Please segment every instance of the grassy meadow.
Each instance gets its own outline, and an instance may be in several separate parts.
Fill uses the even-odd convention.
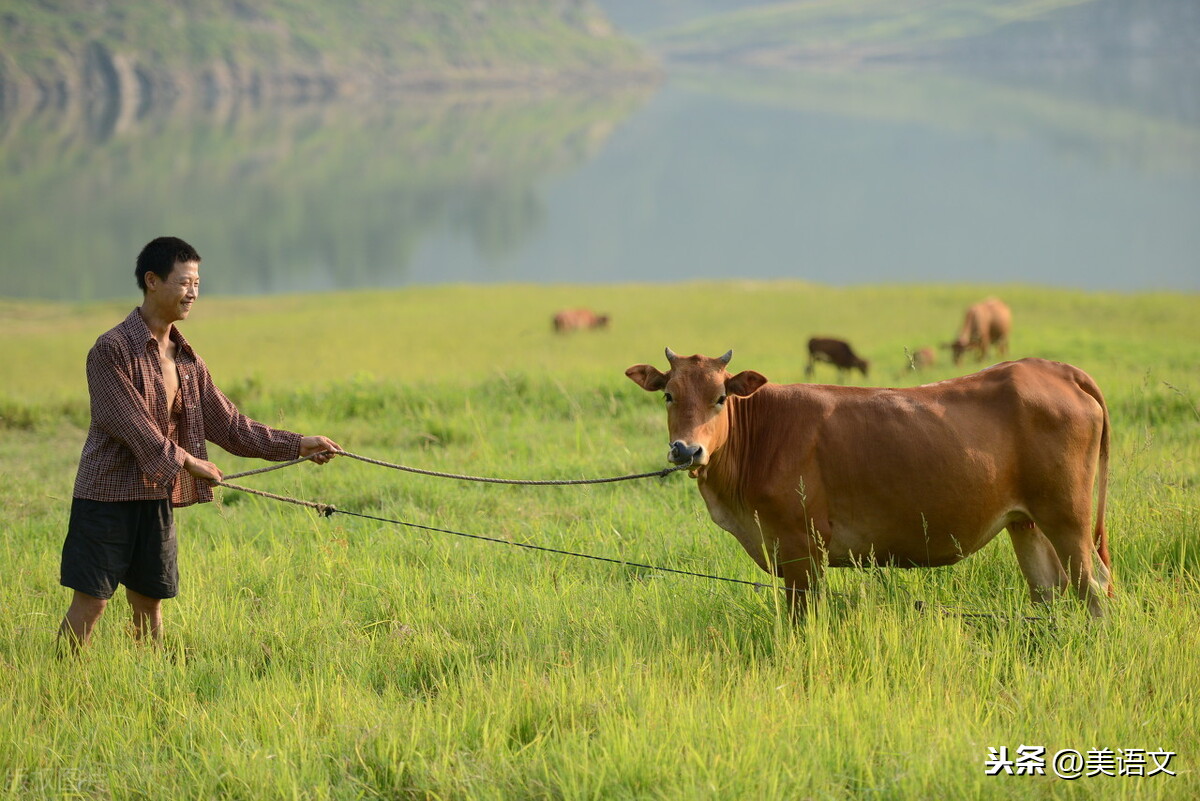
[[[0,461],[6,522],[0,545],[0,798],[193,799],[1079,799],[1200,797],[1196,688],[1200,683],[1200,295],[1090,293],[1019,286],[826,287],[786,281],[637,286],[451,287],[279,297],[203,297],[182,329],[244,412],[278,426],[331,436],[352,453],[435,470],[517,478],[585,478],[663,468],[667,444],[662,401],[624,378],[625,367],[644,361],[664,367],[664,345],[682,354],[736,352],[730,369],[756,369],[778,383],[804,380],[805,342],[813,333],[847,337],[872,364],[869,384],[910,385],[970,371],[943,363],[920,375],[905,370],[905,351],[950,340],[967,303],[997,293],[1014,309],[1012,354],[1067,360],[1091,373],[1106,393],[1114,427],[1108,521],[1117,592],[1105,619],[1092,622],[1074,601],[1032,608],[1006,535],[958,566],[926,570],[830,570],[818,613],[801,627],[789,623],[778,592],[543,553],[343,515],[323,518],[306,509],[221,489],[218,503],[178,511],[182,594],[165,605],[166,646],[158,652],[128,638],[128,606],[118,593],[81,658],[56,660],[53,637],[70,593],[57,584],[58,558],[88,412],[83,367],[87,347],[137,302],[74,305],[0,301]],[[414,524],[766,583],[732,537],[715,527],[686,476],[585,487],[513,487],[462,483],[400,473],[345,459],[242,479],[250,486]],[[1048,759],[1060,750],[1173,751],[1168,774],[1056,778]],[[1046,775],[984,775],[990,748],[1045,747]],[[578,304],[613,314],[611,330],[553,335],[550,314]],[[228,473],[262,465],[213,450],[212,459]]]

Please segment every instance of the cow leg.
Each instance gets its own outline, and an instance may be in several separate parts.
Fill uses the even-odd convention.
[[[806,377],[811,377],[814,372],[814,364],[815,360],[812,354],[810,354],[808,360],[805,372]]]
[[[806,619],[810,609],[815,611],[817,600],[817,595],[815,591],[819,583],[819,571],[799,570],[795,571],[783,570],[782,575],[787,593],[789,616],[793,623],[801,623]]]
[[[819,586],[823,565],[823,556],[807,537],[805,544],[781,550],[774,566],[776,574],[783,579],[788,597],[790,617],[794,623],[803,622],[809,610],[815,608],[817,597],[815,591]]]
[[[1009,524],[1008,531],[1020,568],[1029,586],[1031,600],[1035,603],[1048,603],[1067,589],[1068,579],[1054,547],[1042,532],[1031,522]]]
[[[1069,586],[1073,589],[1077,597],[1086,604],[1093,617],[1103,617],[1102,599],[1107,594],[1107,585],[1110,578],[1108,569],[1101,563],[1099,569],[1094,568],[1096,549],[1085,522],[1086,518],[1057,521],[1040,520],[1039,524],[1056,551],[1061,565],[1065,569]]]

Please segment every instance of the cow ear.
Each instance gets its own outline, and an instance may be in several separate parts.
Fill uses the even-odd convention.
[[[741,396],[749,396],[768,383],[768,379],[756,371],[745,370],[727,379],[725,383],[726,391],[730,394]]]
[[[624,372],[630,379],[647,391],[657,391],[663,389],[667,382],[667,376],[651,365],[645,364],[639,364],[629,368]]]

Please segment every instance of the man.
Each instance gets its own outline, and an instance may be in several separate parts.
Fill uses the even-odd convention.
[[[328,438],[275,429],[244,416],[213,382],[206,367],[173,323],[187,319],[199,293],[199,254],[187,243],[175,237],[160,237],[147,244],[138,257],[135,273],[144,301],[120,324],[102,335],[88,353],[86,369],[91,403],[91,421],[79,464],[61,566],[61,583],[75,592],[59,631],[74,651],[85,644],[119,583],[124,584],[133,615],[134,636],[162,642],[162,600],[177,595],[178,581],[173,508],[213,500],[212,481],[221,481],[222,473],[207,457],[205,439],[234,454],[277,461],[311,456],[318,465],[329,461],[340,447]]]

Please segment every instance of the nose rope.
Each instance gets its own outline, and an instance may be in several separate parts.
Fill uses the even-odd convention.
[[[341,450],[330,450],[252,470],[226,475],[223,479],[234,479],[268,472],[296,465],[323,455],[334,454],[374,465],[416,474],[440,478],[483,483],[534,486],[556,486],[601,484],[656,477],[665,477],[671,473],[686,469],[689,465],[675,466],[655,471],[611,477],[584,479],[550,479],[546,480],[514,479],[476,476],[429,470],[384,461]]]

